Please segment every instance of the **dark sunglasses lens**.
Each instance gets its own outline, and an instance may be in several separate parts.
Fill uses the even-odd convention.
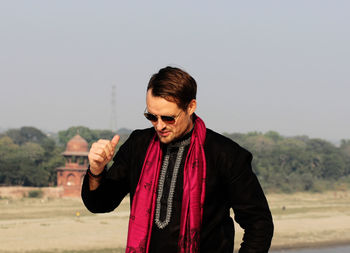
[[[168,123],[173,124],[171,123],[175,123],[175,118],[171,116],[161,116],[162,121]]]
[[[156,116],[150,113],[144,113],[144,115],[146,118],[147,119],[153,122],[156,122],[158,119]]]

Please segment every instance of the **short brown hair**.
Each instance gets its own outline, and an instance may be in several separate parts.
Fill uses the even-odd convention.
[[[152,88],[152,95],[157,97],[161,97],[169,101],[174,102],[178,105],[179,108],[185,110],[190,102],[194,99],[196,99],[197,86],[196,82],[193,77],[186,72],[178,68],[167,66],[167,67],[160,69],[158,73],[154,74],[151,78],[148,84],[147,91]]]

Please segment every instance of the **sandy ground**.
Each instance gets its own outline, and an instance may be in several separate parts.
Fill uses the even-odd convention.
[[[100,249],[124,247],[126,242],[129,203],[126,199],[117,210],[111,213],[95,215],[89,213],[78,199],[25,199],[16,200],[6,199],[0,199],[0,252],[52,251],[71,250],[91,250],[96,251]],[[273,214],[275,226],[275,234],[271,248],[316,247],[326,245],[350,243],[350,192],[330,192],[321,194],[298,193],[289,195],[285,194],[271,194],[267,196]],[[242,236],[242,231],[236,223],[236,237],[235,248],[239,247]]]

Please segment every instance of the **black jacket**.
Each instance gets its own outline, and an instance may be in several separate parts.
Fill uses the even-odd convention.
[[[259,253],[268,252],[273,234],[273,220],[266,199],[259,183],[251,168],[252,154],[231,140],[207,128],[206,140],[204,146],[207,167],[206,178],[206,191],[202,225],[200,237],[200,248],[202,253],[233,253],[234,229],[233,221],[230,215],[230,208],[234,210],[235,219],[244,230],[243,241],[239,253]],[[143,130],[135,130],[121,147],[115,156],[113,165],[105,174],[100,187],[93,191],[89,191],[88,176],[85,177],[82,189],[82,197],[85,205],[92,212],[97,213],[108,212],[115,209],[129,192],[131,205],[149,143],[155,132],[153,128]]]

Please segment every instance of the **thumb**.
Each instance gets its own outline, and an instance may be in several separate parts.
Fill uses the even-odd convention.
[[[111,141],[111,143],[114,149],[116,147],[119,141],[120,137],[119,135],[115,135]]]

